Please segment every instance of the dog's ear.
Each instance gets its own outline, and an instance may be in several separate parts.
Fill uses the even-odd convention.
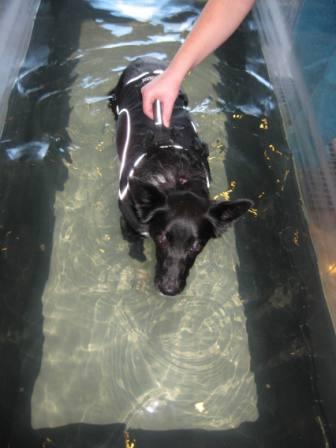
[[[141,181],[136,179],[131,179],[130,184],[130,189],[133,201],[138,215],[142,223],[148,223],[152,218],[157,211],[164,209],[166,202],[166,196],[162,193],[154,186]]]
[[[209,219],[213,226],[214,230],[215,237],[219,236],[225,231],[229,224],[236,220],[248,210],[253,204],[253,202],[247,199],[240,199],[233,201],[227,201],[213,202],[209,209],[208,213]]]

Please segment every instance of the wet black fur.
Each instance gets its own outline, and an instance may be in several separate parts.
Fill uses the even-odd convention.
[[[129,157],[132,158],[132,153],[140,150],[147,153],[130,181],[130,189],[125,199],[118,202],[122,213],[122,229],[124,237],[132,242],[133,252],[136,244],[142,241],[142,233],[148,232],[156,247],[155,285],[164,295],[176,295],[184,289],[189,271],[196,259],[210,238],[218,238],[230,224],[248,210],[252,203],[245,199],[233,201],[214,201],[210,199],[207,184],[206,175],[210,176],[207,158],[208,154],[207,146],[201,142],[191,124],[189,113],[185,108],[187,101],[185,94],[180,93],[175,105],[171,121],[171,128],[160,130],[142,113],[141,87],[145,81],[136,82],[126,86],[127,81],[142,72],[165,67],[162,63],[150,58],[141,58],[131,63],[123,73],[116,88],[112,90],[110,104],[117,122],[117,144],[119,155],[125,136],[121,120],[116,111],[116,105],[120,110],[126,106],[131,112],[132,121],[135,125],[135,131],[129,146]],[[174,143],[182,146],[186,149],[168,148],[160,148],[161,145],[170,145]]]

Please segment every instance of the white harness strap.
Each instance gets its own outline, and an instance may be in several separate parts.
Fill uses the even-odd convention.
[[[160,145],[159,148],[164,148],[162,149],[168,148],[175,147],[173,148],[180,149],[186,149],[183,146],[175,144],[171,145]]]
[[[138,80],[143,78],[144,77],[149,74],[149,72],[145,72],[141,74],[127,81],[128,82],[124,85],[128,85],[132,83],[137,81]]]
[[[122,113],[126,113],[126,135],[125,142],[123,147],[122,152],[121,164],[119,174],[119,183],[123,175],[126,163],[128,149],[130,140],[131,132],[131,122],[130,115],[128,109],[124,108],[118,112],[119,117]],[[121,190],[119,188],[119,199],[122,200],[124,199],[129,189],[129,178],[133,176],[134,170],[139,164],[143,158],[147,153],[143,153],[137,158],[132,167],[127,177],[127,181],[125,187]]]
[[[150,74],[158,75],[164,72],[163,71],[162,69],[157,69],[152,72],[144,72],[141,74],[134,77],[127,81],[125,85],[128,85],[132,83],[137,81],[137,80],[141,79]]]

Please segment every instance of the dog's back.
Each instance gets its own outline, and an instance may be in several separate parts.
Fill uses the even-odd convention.
[[[141,87],[165,70],[166,64],[153,58],[138,58],[127,67],[121,76],[117,85],[110,93],[110,104],[116,119],[116,139],[118,155],[121,161],[120,172],[120,180],[119,201],[121,209],[127,209],[129,216],[132,210],[131,206],[132,198],[129,192],[129,180],[133,177],[134,171],[141,163],[141,170],[137,170],[137,177],[147,182],[158,185],[162,190],[176,186],[179,180],[183,183],[186,178],[198,178],[196,183],[199,188],[207,184],[210,175],[207,161],[208,149],[206,145],[200,141],[187,109],[187,98],[184,93],[180,92],[174,106],[170,128],[158,126],[143,113]],[[143,226],[136,222],[134,213],[132,212],[131,225],[143,234]],[[204,181],[200,181],[198,174]],[[159,182],[164,178],[165,182]]]
[[[190,118],[187,108],[188,102],[187,97],[181,90],[178,96],[175,103],[171,119],[171,125],[169,129],[162,126],[158,126],[143,113],[141,89],[144,85],[164,71],[166,64],[153,58],[148,57],[144,58],[139,58],[132,62],[125,70],[121,76],[117,85],[110,93],[110,104],[117,121],[117,146],[120,158],[122,158],[123,143],[127,137],[125,134],[127,115],[129,115],[130,125],[131,131],[129,137],[129,154],[140,146],[142,147],[152,145],[174,145],[178,148],[202,150],[201,158],[202,156],[205,162],[208,154],[206,145],[202,144],[199,139],[194,125]]]

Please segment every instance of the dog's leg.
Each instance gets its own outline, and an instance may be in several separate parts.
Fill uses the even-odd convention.
[[[120,227],[123,238],[129,243],[129,255],[133,258],[141,262],[147,261],[144,252],[144,248],[143,237],[133,230],[133,229],[122,215],[120,218]]]

